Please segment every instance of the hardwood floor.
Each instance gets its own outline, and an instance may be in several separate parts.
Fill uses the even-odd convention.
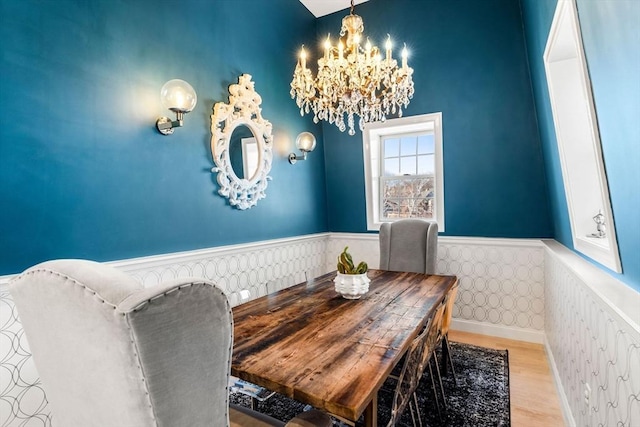
[[[497,349],[509,349],[511,416],[511,427],[549,427],[564,426],[564,421],[552,374],[548,363],[543,345],[451,330],[449,330],[449,340]]]

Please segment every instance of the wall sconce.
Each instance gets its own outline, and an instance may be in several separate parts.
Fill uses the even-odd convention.
[[[301,155],[297,155],[294,153],[289,153],[288,159],[291,164],[295,164],[299,160],[306,160],[307,153],[313,151],[316,145],[316,141],[315,137],[312,133],[308,132],[301,132],[297,137],[295,142],[296,146],[302,153]]]
[[[174,128],[183,126],[183,119],[184,113],[188,113],[193,110],[197,102],[197,96],[195,91],[190,84],[183,80],[178,79],[174,79],[165,83],[160,90],[162,104],[168,109],[176,113],[176,120],[174,121],[167,117],[160,117],[156,122],[156,127],[161,134],[166,135],[173,134]]]

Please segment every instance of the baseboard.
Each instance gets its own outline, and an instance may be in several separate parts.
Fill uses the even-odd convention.
[[[459,331],[467,332],[515,340],[539,344],[543,344],[545,341],[544,332],[536,330],[511,327],[504,326],[487,323],[458,319],[453,318],[451,329]]]
[[[558,371],[556,363],[548,341],[546,335],[544,337],[544,346],[548,361],[554,381],[556,390],[558,394],[565,423],[566,426],[571,427],[576,427],[576,423],[571,410],[568,399],[564,391],[559,371]]]

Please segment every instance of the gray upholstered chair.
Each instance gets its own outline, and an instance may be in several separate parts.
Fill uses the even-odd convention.
[[[437,238],[438,228],[437,223],[418,219],[404,219],[391,223],[383,223],[380,228],[379,236],[380,254],[379,269],[384,270],[435,274],[437,258]]]
[[[53,414],[55,425],[69,427],[222,426],[271,426],[284,424],[245,408],[229,407],[228,387],[232,349],[232,311],[225,294],[212,283],[197,279],[179,279],[146,289],[131,277],[106,265],[84,260],[58,260],[40,264],[27,270],[12,281],[10,288]],[[312,418],[324,415],[315,411],[298,420],[292,420],[291,425],[305,426],[316,425]]]

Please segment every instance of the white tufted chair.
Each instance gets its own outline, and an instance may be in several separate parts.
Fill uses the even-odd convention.
[[[146,289],[131,277],[109,266],[85,260],[58,260],[43,263],[29,269],[10,282],[10,288],[41,379],[51,405],[55,425],[69,427],[124,427],[283,426],[281,422],[247,409],[229,406],[227,389],[233,340],[233,324],[231,308],[224,293],[212,283],[198,279],[179,279]],[[316,410],[290,422],[290,426],[328,425],[328,417]]]

